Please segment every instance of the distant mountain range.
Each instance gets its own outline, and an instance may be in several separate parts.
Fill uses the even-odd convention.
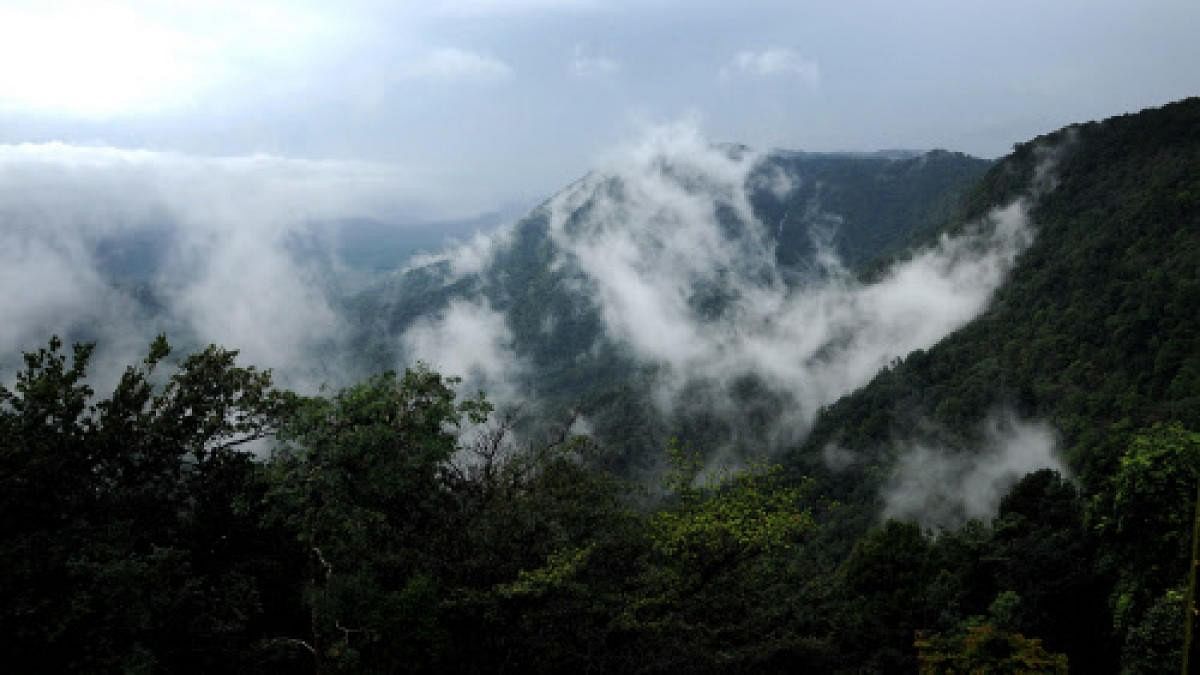
[[[360,331],[356,351],[381,364],[425,359],[511,403],[534,404],[564,417],[573,409],[590,421],[592,432],[615,449],[621,465],[644,466],[659,459],[644,452],[674,433],[704,447],[741,453],[777,447],[775,425],[796,402],[790,386],[765,386],[760,364],[712,377],[654,352],[687,347],[670,344],[668,334],[650,338],[657,345],[636,345],[637,303],[647,300],[676,316],[660,317],[690,333],[756,331],[773,311],[758,303],[785,302],[809,289],[842,283],[955,220],[969,188],[990,168],[991,162],[952,152],[835,154],[776,151],[760,156],[743,147],[682,143],[591,173],[495,236],[419,261],[353,298],[351,307]],[[731,396],[742,405],[755,405],[767,419],[753,431],[724,413],[714,414],[704,401]],[[802,327],[771,336],[773,344],[804,333]],[[816,412],[808,400],[802,418]]]

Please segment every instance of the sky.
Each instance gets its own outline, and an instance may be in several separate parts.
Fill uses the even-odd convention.
[[[714,141],[818,151],[942,147],[987,157],[1003,155],[1013,144],[1070,123],[1128,112],[1200,93],[1200,3],[1190,0],[1015,2],[764,2],[545,0],[422,0],[418,2],[268,0],[26,2],[7,0],[0,8],[0,145],[56,143],[219,158],[262,156],[288,160],[354,162],[391,177],[397,212],[411,218],[453,217],[542,200],[587,171],[606,149],[652,125],[691,119]]]

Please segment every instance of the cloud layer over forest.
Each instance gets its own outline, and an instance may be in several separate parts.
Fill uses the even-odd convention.
[[[864,283],[839,260],[830,242],[838,214],[824,214],[810,233],[816,253],[803,277],[778,265],[769,223],[760,222],[751,206],[751,191],[764,188],[783,200],[802,178],[762,169],[765,156],[740,147],[713,145],[689,122],[650,128],[640,139],[609,152],[595,170],[541,206],[554,266],[571,270],[569,291],[601,319],[605,339],[651,370],[655,403],[667,414],[700,408],[727,420],[732,434],[765,438],[770,449],[801,441],[821,407],[862,386],[890,361],[931,345],[978,315],[1034,235],[1027,197],[999,206],[956,236],[943,236]],[[361,216],[387,217],[410,206],[420,184],[389,167],[367,163],[293,160],[268,156],[217,158],[57,144],[0,145],[0,278],[12,291],[0,299],[0,355],[11,367],[19,350],[37,347],[51,332],[99,340],[99,380],[114,377],[160,330],[196,343],[214,342],[241,349],[246,362],[276,369],[285,385],[311,390],[322,383],[345,384],[352,367],[348,316],[313,262],[295,256],[288,245],[314,221]],[[459,296],[441,311],[421,316],[393,341],[404,357],[392,365],[403,367],[420,358],[505,403],[537,403],[529,378],[538,376],[517,347],[510,318],[482,294]],[[510,228],[477,236],[443,254],[451,277],[486,276],[503,252],[517,243]],[[161,262],[142,283],[112,279],[100,252],[108,242],[141,240],[162,243]],[[780,404],[765,429],[750,429],[738,392],[750,381]],[[995,471],[946,469],[967,483],[990,480]],[[922,467],[937,458],[935,451],[916,449],[908,458]],[[561,317],[547,314],[541,330],[551,337]]]
[[[806,283],[794,284],[777,263],[768,224],[759,222],[750,206],[750,191],[764,180],[758,153],[710,144],[691,123],[651,128],[642,139],[610,153],[600,168],[548,201],[549,231],[557,264],[578,271],[580,292],[602,317],[606,335],[656,371],[656,400],[664,411],[700,404],[735,421],[744,415],[732,393],[750,377],[784,401],[783,413],[771,430],[772,446],[802,439],[818,410],[868,381],[892,360],[933,344],[981,313],[1019,254],[1033,239],[1026,198],[1002,205],[955,237],[945,236],[894,265],[869,283],[862,282],[837,259],[827,231],[811,232],[817,253]],[[447,361],[441,349],[418,348],[446,342],[418,338],[447,331],[446,325],[463,315],[488,316],[492,308],[480,301],[473,309],[459,303],[439,326],[426,320],[407,341],[416,357],[488,375],[479,385],[512,393],[522,389],[477,362],[464,364],[462,353]],[[519,364],[507,326],[493,321],[474,323],[472,340],[488,346],[476,352],[487,359]],[[478,240],[446,254],[451,268],[465,274],[488,268],[490,256],[514,245],[511,237],[498,236],[489,248]],[[795,177],[769,175],[772,191],[783,197],[794,185]],[[489,337],[480,333],[488,324],[496,328]],[[821,221],[837,222],[834,213]]]
[[[930,528],[954,528],[971,519],[986,519],[995,514],[1001,499],[1020,478],[1038,469],[1052,469],[1064,475],[1068,474],[1067,466],[1055,455],[1057,440],[1054,430],[1048,424],[1016,418],[1011,412],[994,412],[985,420],[982,446],[967,453],[923,443],[903,444],[892,474],[883,492],[884,517],[915,520]]]

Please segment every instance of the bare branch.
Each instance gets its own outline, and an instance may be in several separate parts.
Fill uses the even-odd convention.
[[[302,649],[306,651],[315,658],[319,658],[317,652],[314,646],[308,642],[302,639],[286,637],[278,637],[270,639],[265,642],[265,646],[290,646]]]

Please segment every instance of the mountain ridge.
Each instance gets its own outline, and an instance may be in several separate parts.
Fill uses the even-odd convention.
[[[647,293],[677,292],[679,319],[723,326],[739,319],[727,312],[743,312],[750,296],[774,285],[779,299],[802,287],[865,267],[865,263],[900,247],[921,228],[934,228],[955,215],[964,188],[992,163],[955,153],[933,152],[910,158],[816,154],[763,154],[751,162],[748,149],[710,146],[691,140],[684,151],[669,147],[611,176],[599,170],[579,179],[497,237],[476,240],[426,264],[413,266],[355,300],[364,327],[361,351],[382,362],[390,358],[389,343],[468,302],[479,304],[472,314],[491,316],[503,323],[501,343],[532,377],[516,384],[498,383],[510,390],[521,388],[552,408],[582,410],[595,419],[594,430],[626,455],[645,455],[643,443],[660,447],[672,432],[656,423],[632,443],[609,430],[629,431],[623,420],[640,418],[617,400],[632,398],[640,408],[662,407],[648,383],[667,376],[654,359],[633,358],[626,341],[611,319]],[[785,402],[749,392],[766,392],[754,378],[733,385],[752,397],[742,401],[778,418]],[[696,418],[674,432],[704,445],[705,434],[725,438],[733,431]],[[632,255],[620,278],[609,278],[611,256]],[[471,378],[470,366],[449,366],[452,372]],[[410,354],[405,358],[427,358],[438,367],[438,354]],[[665,269],[691,270],[678,277],[660,272]],[[604,292],[618,304],[605,309]],[[608,284],[635,283],[634,290]]]

